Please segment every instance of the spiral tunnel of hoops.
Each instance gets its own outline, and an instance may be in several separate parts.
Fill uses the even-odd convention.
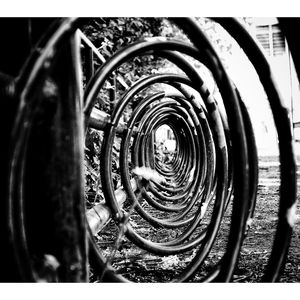
[[[8,131],[7,172],[4,186],[6,207],[2,237],[8,272],[1,276],[3,281],[146,282],[229,282],[233,280],[243,243],[255,215],[259,180],[258,154],[254,125],[240,92],[228,73],[208,36],[195,20],[188,18],[165,19],[178,29],[185,38],[147,37],[122,47],[112,55],[106,58],[81,30],[87,19],[55,19],[33,47],[19,73],[1,81],[4,98],[10,101],[11,120]],[[273,119],[278,141],[280,181],[276,230],[261,282],[277,282],[284,268],[294,225],[296,201],[297,175],[290,116],[275,82],[271,69],[262,49],[238,20],[231,18],[213,18],[237,43],[251,64],[264,90]],[[161,68],[129,82],[124,75],[124,69],[138,61],[146,64],[147,58],[161,60],[173,68]],[[279,19],[279,24],[289,46],[297,72],[299,67],[299,44],[292,35],[291,28],[300,23],[299,19]],[[212,261],[211,256],[217,248],[219,256]],[[197,70],[199,65],[206,70],[206,76]],[[226,229],[222,231],[224,219],[228,220]]]

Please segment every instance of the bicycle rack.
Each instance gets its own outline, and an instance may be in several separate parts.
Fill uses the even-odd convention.
[[[125,277],[118,274],[110,264],[124,238],[141,250],[159,258],[190,253],[191,258],[171,281],[178,282],[190,280],[200,270],[216,241],[224,213],[232,206],[230,226],[225,253],[201,281],[230,282],[232,278],[249,222],[255,210],[258,181],[258,161],[254,134],[250,118],[238,91],[229,78],[217,54],[206,36],[192,19],[180,18],[169,19],[186,34],[191,43],[164,38],[149,38],[134,43],[118,51],[105,61],[85,36],[77,30],[84,20],[74,18],[55,20],[40,40],[17,75],[9,77],[1,76],[1,96],[15,106],[7,110],[13,117],[2,130],[8,146],[1,162],[3,169],[2,194],[6,196],[1,237],[5,262],[1,277],[1,281],[88,281],[88,265],[105,281],[129,281]],[[296,166],[289,117],[272,78],[271,70],[259,47],[240,23],[232,18],[215,18],[215,22],[219,23],[238,43],[248,57],[256,71],[268,97],[278,134],[280,161],[280,202],[279,217],[272,251],[262,280],[268,282],[277,281],[284,266],[293,227],[288,218],[296,202]],[[84,190],[84,140],[89,128],[101,132],[100,178],[104,201],[86,210]],[[128,85],[117,73],[117,69],[125,62],[142,55],[153,55],[169,60],[182,71],[177,74],[166,73],[150,75]],[[164,163],[155,156],[155,132],[163,125],[167,125],[173,131],[176,142],[176,153]],[[100,92],[111,81],[122,85],[125,90],[117,102],[112,93],[110,113],[95,107]],[[206,85],[187,57],[198,61],[210,70],[222,96],[222,103],[216,101]],[[115,243],[106,259],[94,237],[110,223],[115,223]],[[287,18],[279,20],[289,45],[299,75],[298,45],[291,35],[291,24]],[[121,186],[115,187],[113,176],[114,147],[120,147],[118,161]],[[164,242],[148,237],[138,228],[147,228],[151,231],[164,230],[168,237]],[[82,92],[80,51],[81,42],[85,47],[86,88]],[[92,63],[94,54],[103,62],[96,71]],[[174,238],[170,233],[174,229],[179,230]],[[140,221],[140,227],[135,226]]]

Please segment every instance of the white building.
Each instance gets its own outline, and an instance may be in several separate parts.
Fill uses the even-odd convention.
[[[277,135],[267,98],[256,72],[237,44],[232,49],[232,55],[227,57],[227,62],[228,72],[238,88],[247,107],[251,118],[255,133],[259,154],[264,155],[276,154],[278,152],[277,139]],[[288,46],[280,29],[277,18],[252,18],[249,27],[249,31],[261,46],[269,62],[278,87],[290,114],[291,126],[293,129],[293,124],[300,121],[300,104],[298,100],[300,95],[299,85],[291,57],[288,48]],[[295,131],[295,139],[300,138],[300,129],[299,132]]]

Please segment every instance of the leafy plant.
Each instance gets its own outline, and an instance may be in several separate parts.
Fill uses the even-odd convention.
[[[82,30],[84,33],[98,49],[103,56],[107,59],[119,49],[145,37],[160,35],[162,28],[162,19],[158,18],[89,18]],[[96,130],[89,129],[86,136],[85,167],[85,185],[86,197],[90,204],[97,202],[103,198],[101,194],[101,183],[99,179],[100,165],[99,158],[101,154],[102,133]],[[129,85],[133,82],[148,74],[151,74],[153,69],[157,69],[160,64],[162,64],[162,60],[157,60],[151,55],[148,56],[136,57],[125,63],[116,71]],[[104,87],[100,92],[97,98],[96,107],[106,113],[110,113],[112,108],[108,90],[114,91],[117,100],[123,92],[119,85],[114,85],[110,82],[106,82]],[[120,141],[116,139],[113,146],[112,159],[112,177],[115,190],[120,186],[119,158],[120,145]]]

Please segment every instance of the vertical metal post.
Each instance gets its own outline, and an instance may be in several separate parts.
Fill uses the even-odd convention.
[[[14,79],[8,76],[0,85],[4,90],[1,100],[5,113],[9,118],[9,122],[1,119],[4,142],[4,154],[1,160],[1,174],[5,180],[1,181],[1,190],[8,200],[4,199],[1,204],[1,227],[0,231],[1,247],[1,281],[47,281],[84,282],[88,281],[87,266],[87,237],[85,211],[83,167],[83,129],[81,63],[78,42],[74,34],[53,51],[53,55],[46,64],[38,69],[32,69],[31,80],[41,70],[42,76],[37,76],[35,81],[28,85],[24,85],[18,92],[11,95],[8,91],[13,87]],[[16,130],[12,130],[15,122],[19,122]],[[21,98],[23,105],[17,109]],[[31,79],[23,77],[23,82]],[[22,118],[15,117],[22,113]],[[14,61],[12,56],[9,60]]]
[[[93,50],[89,47],[85,47],[84,50],[85,64],[86,68],[85,72],[86,78],[86,84],[91,79],[94,74],[94,63],[93,61],[94,57]]]
[[[113,110],[115,106],[116,96],[116,75],[114,74],[113,73],[109,80],[109,82],[111,86],[108,91],[109,91],[110,110],[110,111],[114,111]]]
[[[43,249],[43,253],[51,252],[57,259],[60,264],[58,275],[59,281],[80,282],[88,280],[87,269],[87,236],[85,214],[83,164],[83,125],[82,102],[79,47],[76,43],[76,39],[74,35],[63,47],[58,54],[54,72],[51,79],[56,86],[52,97],[53,107],[44,111],[49,116],[48,123],[44,124],[47,134],[44,138],[48,140],[50,151],[48,152],[49,158],[42,172],[41,180],[44,187],[43,194],[43,201],[48,203],[48,211],[44,212],[50,220],[49,236],[51,242]]]
[[[155,134],[153,130],[150,134],[149,143],[148,151],[149,155],[149,158],[150,166],[153,170],[155,167],[155,155],[154,138],[154,134]]]

